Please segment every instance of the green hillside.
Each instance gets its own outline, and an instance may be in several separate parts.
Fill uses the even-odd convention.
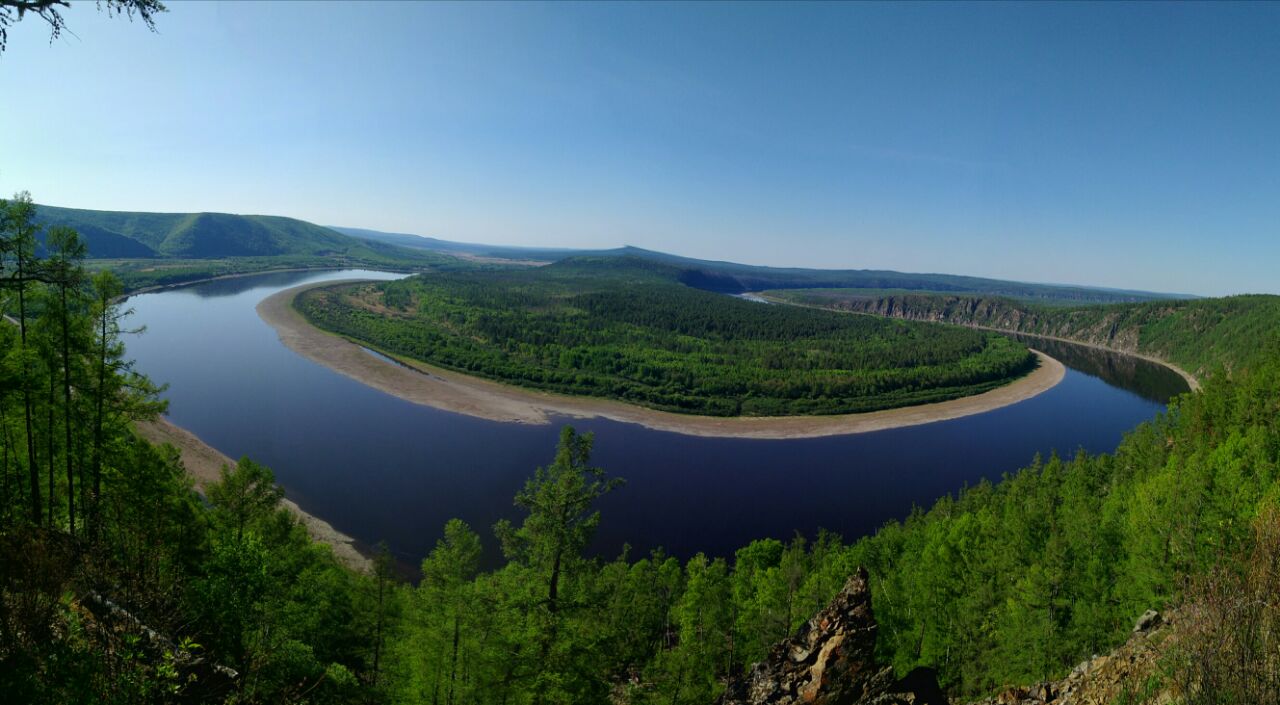
[[[681,281],[697,288],[728,293],[780,289],[839,287],[859,289],[895,289],[984,294],[1059,303],[1065,302],[1086,303],[1128,302],[1189,297],[1177,294],[1018,282],[948,274],[928,273],[906,273],[887,270],[838,270],[766,267],[719,261],[699,260],[629,247],[607,253],[639,257],[672,265],[682,270]]]
[[[862,296],[859,291],[768,291],[769,298],[800,304],[911,320],[944,322],[1060,338],[1157,358],[1174,364],[1201,378],[1220,368],[1230,370],[1250,362],[1259,350],[1258,342],[1275,333],[1280,318],[1280,295],[1244,295],[1221,298],[1070,307],[1051,307],[998,298],[959,296],[899,295],[874,298]]]
[[[148,257],[187,258],[213,258],[251,256],[384,254],[418,259],[424,256],[422,252],[371,243],[344,235],[320,226],[287,217],[214,213],[153,213],[70,209],[43,205],[38,207],[37,221],[47,225],[63,225],[77,229],[88,245],[90,258]]]
[[[38,205],[35,221],[44,228],[63,225],[75,229],[87,246],[90,269],[110,268],[120,276],[128,290],[176,284],[220,276],[281,269],[312,268],[366,267],[400,271],[470,268],[476,265],[446,254],[354,238],[314,224],[288,217],[215,213],[159,213],[73,209]]]
[[[391,233],[361,228],[330,226],[334,230],[344,234],[370,241],[455,255],[483,258],[552,262],[578,256],[597,255],[604,251],[566,248],[524,247],[491,245],[458,242],[423,236],[401,233]]]

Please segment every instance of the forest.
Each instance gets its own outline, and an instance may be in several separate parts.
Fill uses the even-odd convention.
[[[283,494],[268,468],[243,458],[201,496],[195,492],[173,447],[148,445],[131,430],[132,423],[163,412],[156,387],[131,368],[122,343],[121,285],[109,274],[87,275],[74,231],[51,229],[47,256],[36,256],[31,204],[22,196],[0,204],[3,296],[13,321],[0,329],[4,354],[0,407],[0,693],[23,703],[708,703],[773,644],[825,604],[858,565],[870,572],[881,656],[903,675],[917,665],[931,666],[953,697],[975,696],[1057,675],[1124,640],[1137,614],[1197,596],[1205,575],[1242,575],[1255,566],[1264,528],[1280,508],[1280,345],[1273,325],[1248,356],[1172,403],[1167,413],[1133,430],[1112,454],[1040,458],[1000,482],[971,486],[851,543],[833,534],[753,541],[730,556],[596,556],[585,551],[600,521],[595,500],[628,487],[590,462],[595,439],[568,428],[514,498],[520,516],[487,528],[451,521],[413,579],[406,581],[383,549],[367,573],[345,568],[279,505]],[[1199,641],[1168,653],[1163,678],[1184,678],[1217,657]],[[500,546],[505,562],[494,570],[480,570],[484,545]],[[1196,702],[1250,702],[1213,692]]]
[[[313,324],[388,353],[487,378],[548,391],[617,399],[662,410],[717,416],[757,416],[853,413],[945,400],[987,391],[1035,368],[1035,357],[1022,345],[997,335],[952,327],[878,319],[754,303],[688,287],[676,281],[680,271],[646,259],[611,257],[570,259],[541,268],[433,274],[394,282],[315,289],[300,294],[294,305]]]
[[[1280,295],[1240,295],[1227,297],[1079,306],[1047,306],[999,297],[907,294],[868,297],[864,292],[846,289],[771,291],[766,294],[770,299],[808,306],[912,320],[929,320],[1059,338],[1161,359],[1200,377],[1247,364],[1264,350],[1258,343],[1273,333],[1280,318]]]
[[[224,471],[222,481],[198,496],[173,447],[153,447],[134,432],[133,424],[164,412],[157,386],[133,369],[122,342],[128,326],[121,281],[110,271],[88,272],[83,265],[85,245],[73,229],[40,224],[28,195],[0,201],[0,282],[7,321],[0,326],[0,442],[0,690],[6,703],[280,702],[366,702],[364,693],[380,671],[379,630],[385,619],[390,571],[384,559],[370,576],[341,566],[327,546],[313,544],[294,516],[280,507],[282,492],[267,469],[246,459]]]

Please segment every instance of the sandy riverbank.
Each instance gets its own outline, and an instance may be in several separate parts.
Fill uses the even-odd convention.
[[[553,416],[580,418],[600,417],[693,436],[775,439],[806,438],[860,433],[947,420],[980,413],[1026,400],[1057,385],[1065,375],[1065,367],[1055,359],[1036,351],[1041,363],[1033,372],[998,389],[981,394],[944,402],[858,414],[822,416],[724,418],[686,415],[653,410],[612,400],[573,397],[524,389],[441,369],[419,362],[402,359],[399,365],[377,358],[356,343],[313,327],[291,305],[300,291],[343,282],[313,283],[278,292],[259,303],[257,310],[261,318],[275,329],[283,344],[306,358],[381,391],[415,403],[490,420],[536,424],[550,423]]]
[[[197,489],[203,492],[206,486],[218,480],[223,465],[234,466],[236,462],[205,443],[192,433],[175,425],[162,417],[154,421],[137,423],[135,428],[142,437],[153,443],[168,443],[178,448],[184,466],[195,482]],[[282,504],[299,518],[313,540],[330,545],[338,559],[347,566],[358,570],[367,571],[371,565],[371,561],[356,549],[354,539],[340,532],[327,522],[307,513],[291,500],[285,499]]]

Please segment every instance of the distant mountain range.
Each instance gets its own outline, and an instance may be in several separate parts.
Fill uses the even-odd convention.
[[[551,262],[575,256],[601,254],[601,250],[499,246],[458,242],[411,234],[382,232],[368,229],[336,226],[328,226],[333,230],[351,236],[385,244],[463,256],[501,259]]]
[[[462,243],[421,236],[344,227],[326,227],[287,217],[214,213],[154,213],[74,209],[40,205],[37,220],[46,225],[63,225],[75,228],[86,242],[90,258],[137,260],[157,259],[206,260],[236,258],[307,258],[310,267],[331,260],[335,266],[354,264],[414,267],[462,264],[459,260],[513,260],[523,262],[554,262],[577,257],[634,257],[678,268],[680,281],[695,288],[730,293],[776,289],[830,288],[980,294],[1056,303],[1115,303],[1192,297],[1150,292],[1017,282],[944,274],[919,274],[877,270],[836,270],[768,267],[695,259],[633,247],[598,250],[512,247]]]
[[[769,267],[689,258],[630,246],[598,250],[509,247],[455,242],[417,235],[333,226],[337,231],[370,241],[461,256],[553,262],[575,257],[637,257],[672,265],[682,270],[680,278],[683,283],[697,288],[728,293],[739,293],[772,289],[846,288],[980,294],[1058,303],[1109,303],[1196,298],[1186,295],[1092,287],[1018,282],[947,274],[922,274],[880,270],[837,270]]]

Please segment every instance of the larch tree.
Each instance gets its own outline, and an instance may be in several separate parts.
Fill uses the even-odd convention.
[[[4,52],[7,42],[9,28],[30,14],[41,18],[50,27],[50,41],[57,39],[68,27],[62,12],[72,6],[69,0],[0,0],[0,53]],[[161,0],[98,0],[97,5],[100,10],[104,10],[111,16],[123,16],[131,20],[136,16],[151,30],[155,32],[155,15],[168,11]]]
[[[534,596],[532,604],[536,650],[532,663],[534,703],[546,702],[551,691],[567,687],[566,680],[573,678],[569,664],[562,664],[557,649],[565,616],[564,587],[579,573],[584,562],[583,552],[594,536],[599,520],[599,512],[594,509],[595,501],[622,484],[620,478],[606,478],[604,469],[589,466],[593,434],[580,434],[567,425],[561,433],[555,458],[551,465],[539,469],[516,496],[515,504],[529,513],[518,529],[505,519],[494,527],[507,558],[530,573],[540,594]]]

